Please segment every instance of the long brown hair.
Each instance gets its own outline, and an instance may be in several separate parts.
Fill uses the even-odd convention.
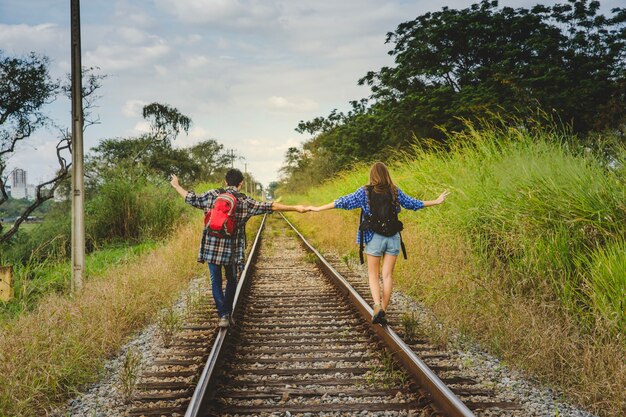
[[[372,166],[370,170],[370,176],[369,185],[373,187],[374,192],[379,193],[392,192],[393,201],[397,203],[397,188],[393,182],[391,178],[388,170],[385,164],[381,162],[375,162]]]

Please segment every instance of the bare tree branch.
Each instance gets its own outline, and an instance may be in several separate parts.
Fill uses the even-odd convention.
[[[51,122],[45,117],[41,111],[42,106],[61,91],[69,97],[70,91],[70,83],[59,86],[58,82],[53,82],[47,75],[47,60],[31,57],[32,62],[26,61],[8,61],[10,65],[9,70],[13,71],[10,75],[18,78],[23,71],[35,71],[32,67],[36,67],[37,82],[19,87],[30,92],[32,97],[25,101],[6,104],[0,102],[0,205],[7,201],[9,197],[6,188],[7,178],[4,174],[7,167],[5,161],[7,156],[15,152],[16,143],[27,138],[38,128]],[[31,214],[46,201],[54,197],[54,193],[64,179],[69,178],[71,165],[63,154],[72,152],[72,137],[68,130],[57,126],[59,130],[59,139],[56,146],[56,154],[59,167],[54,177],[35,186],[35,199],[27,206],[8,231],[3,233],[0,225],[0,243],[6,242],[16,234],[21,224],[26,221]],[[87,77],[83,85],[83,104],[85,121],[83,128],[99,123],[99,116],[91,117],[91,110],[97,107],[96,103],[100,96],[96,94],[105,76],[94,74],[94,68],[83,69],[83,77]],[[0,82],[0,98],[13,99],[13,89],[12,84],[3,78]],[[0,75],[8,77],[5,73],[10,73],[1,66],[6,65],[0,53]],[[28,90],[38,88],[34,93]]]
[[[59,142],[56,147],[56,153],[61,168],[57,172],[55,177],[47,181],[41,183],[36,186],[36,198],[23,212],[15,221],[10,229],[6,232],[0,235],[0,243],[4,243],[17,233],[21,224],[42,204],[46,201],[54,197],[54,192],[62,181],[69,177],[69,171],[71,164],[67,164],[66,159],[62,156],[62,152],[69,149],[69,136],[64,136]],[[4,202],[8,197],[5,190],[5,180],[0,175],[0,187],[2,190]]]

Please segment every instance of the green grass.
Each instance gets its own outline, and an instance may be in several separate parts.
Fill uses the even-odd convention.
[[[33,308],[41,297],[50,292],[66,292],[70,290],[71,272],[71,261],[64,262],[31,262],[24,265],[14,265],[14,298],[8,302],[0,303],[0,321],[12,318]],[[157,242],[146,242],[130,246],[112,246],[87,255],[85,259],[85,277],[89,277],[102,274],[110,268],[129,263],[157,247]]]
[[[103,374],[105,361],[115,355],[132,334],[157,318],[157,313],[164,307],[172,303],[191,278],[207,272],[195,260],[200,226],[187,224],[180,227],[176,235],[154,248],[134,257],[133,262],[113,262],[112,258],[96,267],[104,269],[103,273],[86,280],[83,290],[75,294],[62,294],[50,292],[41,296],[36,307],[0,324],[0,416],[26,417],[48,415],[53,407],[61,405],[87,385],[99,379]],[[132,382],[134,370],[129,368],[128,383]]]
[[[449,233],[463,232],[483,268],[504,267],[508,273],[503,284],[518,294],[559,300],[560,305],[579,320],[582,325],[593,327],[599,320],[609,325],[615,333],[626,331],[623,300],[626,293],[626,268],[618,247],[626,236],[626,179],[619,171],[610,169],[593,155],[572,152],[561,137],[538,137],[526,132],[514,130],[485,132],[471,131],[456,138],[458,146],[450,152],[415,150],[391,166],[393,180],[408,194],[423,199],[434,199],[444,188],[453,192],[443,206],[424,210],[418,214],[404,213],[400,216],[405,223],[436,232],[444,230]],[[360,166],[323,186],[312,190],[305,196],[291,197],[290,201],[306,201],[321,205],[353,191],[367,182],[369,166]]]
[[[601,415],[617,415],[626,412],[626,366],[623,361],[626,349],[623,336],[626,332],[626,151],[618,149],[614,160],[607,161],[575,145],[578,141],[554,130],[507,129],[492,127],[480,131],[469,126],[466,132],[451,136],[452,149],[414,149],[397,157],[389,166],[393,180],[407,194],[425,200],[435,199],[444,188],[453,192],[444,204],[414,213],[404,211],[399,216],[406,226],[402,236],[407,245],[409,260],[398,262],[394,278],[401,289],[430,306],[441,320],[478,339],[507,362],[528,370],[547,382],[557,385]],[[334,211],[290,216],[322,250],[335,249],[342,255],[354,250],[359,211]],[[325,204],[366,184],[369,176],[369,165],[360,165],[299,196],[284,196],[288,204]]]

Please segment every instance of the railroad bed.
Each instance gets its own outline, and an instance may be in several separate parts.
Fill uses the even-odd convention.
[[[258,250],[248,268],[247,285],[241,287],[235,317],[237,324],[226,332],[215,332],[209,338],[206,325],[197,326],[200,337],[191,337],[194,354],[186,356],[187,362],[168,358],[176,373],[184,372],[184,383],[178,378],[174,391],[165,384],[153,383],[160,390],[139,395],[129,415],[181,415],[187,410],[187,416],[240,415],[273,415],[332,416],[354,415],[421,416],[450,415],[471,416],[470,408],[485,416],[519,415],[516,404],[494,401],[492,392],[478,388],[455,367],[446,364],[447,355],[422,340],[411,340],[408,356],[418,354],[441,379],[436,378],[460,405],[461,411],[446,414],[431,394],[415,377],[415,370],[406,368],[404,358],[397,362],[399,348],[394,346],[395,358],[388,351],[388,331],[364,319],[363,303],[359,306],[337,286],[319,266],[320,262],[316,255],[307,251],[295,232],[286,221],[275,215],[268,216]],[[213,352],[205,369],[188,408],[192,389],[187,384],[191,376],[199,373],[201,360],[205,360],[215,338],[215,348],[221,344],[220,356]],[[347,270],[346,277],[366,301],[370,299],[366,281]],[[390,326],[400,331],[399,319],[401,312],[390,309]],[[174,404],[169,413],[163,403],[166,399]],[[209,342],[201,347],[198,338]],[[171,375],[165,370],[160,370],[159,375]],[[460,397],[465,405],[454,396],[451,391]]]
[[[282,413],[288,410],[291,414],[329,412],[341,413],[380,412],[393,412],[398,415],[419,415],[428,402],[417,393],[407,375],[395,367],[369,331],[369,327],[323,275],[283,220],[272,219],[267,226],[266,234],[272,237],[263,239],[246,303],[237,318],[239,329],[232,352],[221,371],[215,398],[207,411],[208,415],[258,415],[262,413]]]

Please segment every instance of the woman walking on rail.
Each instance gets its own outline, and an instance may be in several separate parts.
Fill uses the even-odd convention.
[[[353,193],[337,198],[334,202],[318,207],[306,207],[312,211],[321,211],[334,208],[349,210],[361,208],[361,217],[357,241],[360,246],[361,263],[363,263],[363,251],[367,255],[368,271],[370,289],[374,303],[372,323],[386,324],[385,312],[390,301],[393,284],[392,275],[396,261],[401,249],[407,258],[401,238],[402,223],[398,219],[398,214],[402,207],[406,209],[415,210],[440,204],[444,202],[450,192],[443,191],[436,200],[428,201],[422,201],[407,195],[393,183],[386,165],[381,162],[375,162],[371,168],[369,184],[358,189]],[[379,274],[382,259],[382,276],[383,280],[382,303],[379,279]]]

